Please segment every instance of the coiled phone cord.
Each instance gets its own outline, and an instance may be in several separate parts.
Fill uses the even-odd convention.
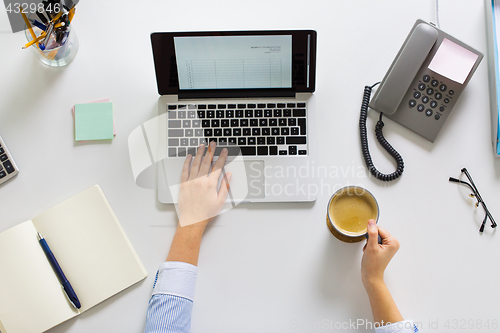
[[[365,86],[364,91],[362,104],[360,112],[359,128],[360,132],[361,146],[363,156],[367,167],[373,176],[382,181],[391,181],[397,179],[402,175],[404,168],[404,163],[401,156],[387,141],[384,137],[382,132],[384,125],[382,118],[383,113],[380,113],[380,116],[375,128],[375,132],[377,139],[384,149],[397,161],[397,170],[390,174],[384,174],[377,170],[372,161],[368,146],[366,123],[368,111],[368,107],[372,90],[377,85],[381,82],[379,82],[371,86]]]

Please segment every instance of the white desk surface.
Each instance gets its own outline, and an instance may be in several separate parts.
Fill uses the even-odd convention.
[[[316,95],[318,111],[325,120],[318,125],[322,152],[317,164],[330,170],[316,203],[242,205],[216,218],[203,239],[192,321],[192,332],[324,332],[333,326],[359,320],[372,320],[369,302],[359,277],[363,243],[345,245],[328,232],[325,222],[326,203],[334,190],[349,183],[367,187],[378,199],[382,211],[379,223],[399,239],[401,248],[386,270],[386,282],[404,317],[421,322],[426,331],[443,332],[484,331],[487,319],[491,328],[500,321],[497,304],[500,293],[499,238],[487,224],[483,236],[478,233],[483,211],[476,215],[462,188],[448,181],[449,176],[459,177],[461,167],[468,168],[493,216],[500,220],[500,160],[494,158],[491,146],[487,59],[482,62],[434,145],[388,120],[383,133],[405,159],[405,172],[399,181],[387,184],[367,177],[359,146],[358,121],[363,87],[381,80],[417,18],[435,22],[434,0],[342,1],[338,0],[170,1],[127,2],[115,1],[80,1],[73,25],[80,41],[80,51],[69,67],[56,69],[43,66],[31,50],[20,50],[25,41],[24,33],[12,34],[3,10],[0,19],[0,133],[21,169],[17,178],[0,187],[0,232],[33,217],[94,184],[100,184],[149,274],[147,279],[78,317],[52,329],[50,333],[109,332],[141,332],[157,267],[166,257],[177,224],[174,207],[157,203],[155,192],[134,185],[126,140],[133,129],[156,115],[157,91],[149,34],[154,31],[289,29],[316,29],[318,34]],[[440,28],[486,54],[484,0],[440,0]],[[113,101],[117,135],[111,143],[74,143],[72,105],[107,98]],[[370,146],[375,163],[384,172],[393,172],[394,164],[378,147],[373,134],[375,111],[369,117]],[[428,328],[430,322],[437,323],[440,330]]]

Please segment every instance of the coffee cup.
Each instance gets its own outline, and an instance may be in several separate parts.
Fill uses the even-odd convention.
[[[351,243],[361,241],[368,238],[367,226],[368,220],[372,219],[378,222],[379,212],[379,207],[377,201],[370,191],[358,186],[346,186],[336,191],[330,199],[327,208],[327,224],[329,229],[335,237],[342,241]],[[379,235],[379,243],[381,243],[381,239]]]

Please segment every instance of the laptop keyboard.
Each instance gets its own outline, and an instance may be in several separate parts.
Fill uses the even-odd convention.
[[[306,110],[306,103],[243,103],[239,104],[167,104],[168,120],[168,157],[184,157],[188,154],[195,155],[198,145],[205,144],[215,141],[217,145],[215,155],[219,155],[223,148],[227,148],[230,155],[236,155],[240,153],[245,156],[272,156],[307,155]]]

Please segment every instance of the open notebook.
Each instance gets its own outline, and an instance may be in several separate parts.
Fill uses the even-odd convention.
[[[28,333],[45,331],[69,319],[74,317],[145,278],[147,273],[125,234],[100,187],[96,185],[47,211],[29,221],[20,224],[0,234],[0,332],[5,333]],[[45,238],[81,302],[79,312],[71,306],[58,280],[37,239],[37,231],[41,233]]]

